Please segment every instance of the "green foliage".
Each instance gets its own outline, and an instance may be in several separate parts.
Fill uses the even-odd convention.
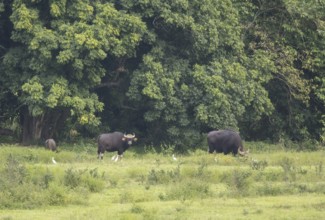
[[[80,184],[81,180],[81,176],[83,172],[81,171],[74,171],[73,169],[69,169],[64,172],[66,172],[64,178],[64,185],[73,189],[74,188],[75,188]]]
[[[161,40],[153,46],[150,52],[144,56],[143,62],[133,76],[129,90],[128,96],[135,101],[148,104],[143,117],[148,123],[148,130],[159,132],[162,140],[167,139],[179,146],[194,146],[200,141],[197,133],[204,129],[227,128],[237,128],[239,123],[246,111],[257,120],[264,115],[268,115],[273,111],[273,106],[263,85],[272,78],[270,71],[275,70],[275,64],[262,51],[251,57],[245,55],[241,37],[238,11],[230,1],[224,1],[188,2],[184,1],[180,5],[172,3],[166,11],[160,10],[166,6],[155,3],[138,3],[143,7],[150,8],[161,16],[161,20],[156,21],[156,30],[164,33],[158,36]],[[180,35],[181,41],[176,38],[169,38],[170,34]],[[181,16],[183,9],[189,11],[188,16]],[[169,27],[170,33],[164,32],[164,27]],[[160,126],[158,130],[155,122],[159,122]],[[151,130],[151,126],[157,128]],[[169,40],[167,45],[165,39]]]
[[[0,173],[1,177],[0,182],[1,195],[0,208],[12,209],[16,208],[30,209],[34,209],[41,206],[73,204],[86,203],[89,193],[100,192],[104,189],[104,174],[97,171],[97,168],[91,169],[77,170],[70,168],[67,169],[62,173],[47,166],[29,166],[25,164],[26,162],[30,164],[38,164],[40,163],[42,155],[37,156],[33,154],[36,150],[28,153],[26,150],[23,155],[18,153],[12,154],[6,152],[4,153],[5,163],[0,165]],[[50,158],[49,151],[47,151],[46,157]]]
[[[0,68],[1,74],[0,105],[1,126],[13,123],[13,118],[19,119],[22,140],[26,144],[50,137],[66,138],[68,130],[78,130],[82,136],[93,136],[101,130],[131,130],[146,137],[146,144],[160,144],[173,145],[178,152],[200,147],[203,133],[213,129],[228,128],[239,130],[245,139],[280,141],[284,139],[299,141],[318,140],[322,145],[325,132],[324,107],[325,103],[324,74],[325,61],[324,28],[324,1],[285,0],[267,1],[212,0],[140,1],[123,0],[119,1],[65,1],[30,1],[0,1]]]
[[[71,111],[69,117],[74,118],[76,123],[82,126],[88,125],[97,126],[101,123],[96,113],[103,110],[103,103],[98,100],[98,96],[94,93],[93,88],[101,82],[101,78],[106,74],[105,65],[102,61],[109,56],[118,57],[133,57],[137,46],[146,30],[145,25],[138,16],[126,14],[115,9],[113,5],[96,1],[78,1],[68,4],[64,1],[56,2],[50,1],[46,3],[34,2],[21,2],[17,0],[6,4],[13,10],[10,19],[12,26],[12,39],[18,46],[9,48],[2,58],[4,74],[2,80],[5,84],[7,89],[13,94],[24,94],[18,98],[21,105],[28,105],[29,113],[32,117],[46,115],[51,111],[60,111],[65,108]]]
[[[296,168],[293,162],[294,161],[292,161],[288,158],[283,158],[280,164],[284,171],[284,180],[287,181],[295,181],[296,179]]]
[[[0,218],[17,219],[25,218],[30,219],[48,219],[50,215],[60,219],[71,218],[90,219],[95,211],[97,219],[161,219],[176,218],[212,219],[216,217],[216,202],[218,206],[218,218],[232,219],[234,215],[241,218],[260,219],[284,218],[306,219],[311,218],[321,219],[323,215],[324,185],[325,179],[323,167],[324,161],[324,154],[323,150],[305,152],[286,149],[279,145],[246,142],[248,146],[256,146],[249,156],[245,160],[233,156],[218,154],[214,156],[202,150],[189,151],[185,154],[178,155],[178,161],[173,161],[170,154],[149,152],[135,153],[136,149],[129,149],[132,157],[126,157],[117,163],[113,162],[108,158],[101,161],[96,160],[96,148],[90,149],[86,145],[81,148],[61,144],[59,154],[37,147],[30,148],[12,145],[1,145],[0,150]],[[51,156],[55,156],[57,164],[52,164]],[[111,209],[104,211],[108,203]],[[264,146],[267,151],[263,152],[260,146]]]
[[[4,11],[4,5],[3,0],[1,0],[0,3],[0,13]]]
[[[184,181],[180,184],[177,184],[170,189],[167,193],[166,198],[168,200],[174,200],[176,199],[182,201],[194,199],[199,198],[203,199],[212,196],[209,187],[209,185],[203,181],[197,180],[191,180],[189,181]]]
[[[251,166],[253,170],[264,170],[267,166],[268,165],[267,161],[263,160],[264,161],[259,161],[255,159],[252,159]]]
[[[100,192],[103,188],[104,187],[103,176],[99,175],[99,174],[96,168],[87,172],[88,170],[87,169],[83,170],[75,170],[71,168],[70,168],[65,171],[65,174],[63,180],[65,186],[69,188],[74,189],[80,186],[86,187],[90,192]]]
[[[162,170],[158,170],[152,169],[149,173],[147,177],[147,183],[148,185],[161,184],[166,184],[170,182],[176,182],[181,179],[180,170],[180,165],[178,165],[174,170],[168,171]]]
[[[270,139],[277,141],[286,135],[290,139],[300,141],[306,139],[315,138],[319,139],[322,134],[320,121],[321,115],[322,102],[316,95],[323,85],[314,82],[323,72],[321,63],[311,61],[322,59],[323,55],[318,51],[325,47],[323,43],[324,36],[323,32],[324,28],[323,24],[324,6],[322,2],[302,1],[280,1],[262,1],[245,6],[242,13],[246,19],[246,38],[249,42],[247,49],[250,54],[260,50],[267,51],[267,59],[276,67],[271,70],[272,78],[266,86],[271,100],[276,110],[273,114],[261,121],[261,127],[257,126],[250,126],[253,121],[248,118],[249,123],[245,123],[245,127],[249,126],[252,130],[256,129],[255,136],[261,135],[263,139],[274,135]],[[244,10],[254,10],[256,17],[251,13]],[[314,90],[316,85],[318,91]]]
[[[243,170],[234,170],[230,173],[224,173],[221,178],[221,180],[227,184],[233,191],[234,195],[247,195],[250,193],[249,191],[252,185],[251,172]]]

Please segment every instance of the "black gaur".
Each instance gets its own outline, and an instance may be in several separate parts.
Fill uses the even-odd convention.
[[[137,139],[134,134],[124,134],[121,132],[114,132],[112,133],[108,133],[100,134],[98,138],[98,158],[103,159],[103,156],[105,151],[112,152],[117,151],[118,154],[112,157],[112,160],[116,161],[123,157],[123,153],[132,145],[133,141],[137,141]]]
[[[241,155],[245,155],[249,152],[244,150],[242,142],[240,135],[237,132],[229,130],[218,130],[216,131],[212,131],[208,133],[207,138],[209,149],[209,153],[213,153],[214,152],[227,154],[231,153],[236,156],[238,152]]]

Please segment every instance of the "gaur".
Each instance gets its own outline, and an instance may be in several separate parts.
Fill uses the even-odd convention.
[[[117,151],[117,155],[113,156],[111,160],[117,161],[121,158],[123,157],[123,153],[132,145],[133,141],[137,141],[137,139],[134,134],[124,134],[121,132],[115,132],[111,133],[108,133],[100,134],[98,138],[98,158],[103,159],[103,156],[105,151],[112,152]]]
[[[54,139],[47,139],[45,142],[45,144],[46,148],[50,149],[52,151],[56,151],[57,150],[56,141],[55,143]]]
[[[215,130],[217,131],[212,131],[208,133],[207,138],[208,145],[209,149],[208,148],[209,153],[214,153],[212,152],[228,154],[231,153],[236,156],[238,152],[241,155],[245,155],[249,152],[244,150],[242,142],[240,135],[237,132],[229,130]]]

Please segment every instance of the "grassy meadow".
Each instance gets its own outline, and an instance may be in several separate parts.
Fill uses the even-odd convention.
[[[95,144],[60,146],[60,153],[51,152],[41,147],[26,147],[4,144],[0,145],[0,220],[21,219],[31,219],[36,220],[57,219],[104,219],[219,219],[323,219],[325,207],[325,152],[321,150],[300,152],[283,150],[281,146],[253,143],[246,143],[246,148],[250,148],[250,155],[245,158],[215,154],[209,155],[206,151],[199,149],[182,155],[176,154],[177,160],[172,160],[173,148],[164,148],[159,152],[149,147],[140,150],[136,147],[125,152],[123,160],[116,162],[111,161],[112,153],[105,153],[103,161],[97,160]],[[52,163],[53,156],[58,164]]]

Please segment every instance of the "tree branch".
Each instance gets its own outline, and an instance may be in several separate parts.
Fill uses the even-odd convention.
[[[100,88],[106,87],[109,88],[116,87],[120,86],[121,82],[121,79],[118,79],[120,80],[109,82],[104,82],[96,86],[95,89]]]
[[[138,111],[138,109],[136,108],[125,105],[122,103],[121,106],[122,109],[133,110],[134,111]]]

